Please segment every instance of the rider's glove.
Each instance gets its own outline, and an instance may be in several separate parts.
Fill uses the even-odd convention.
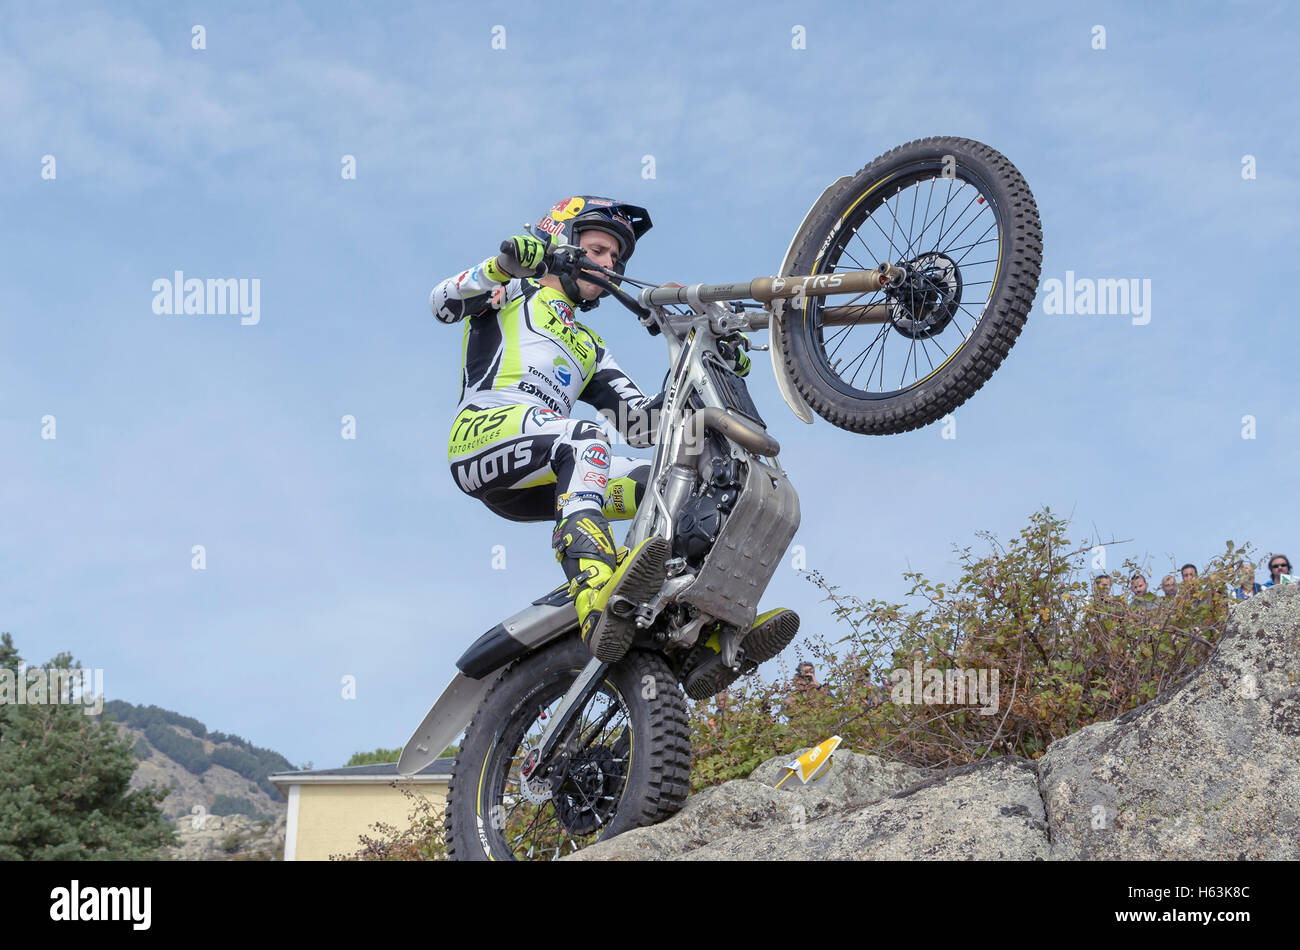
[[[751,361],[744,351],[750,347],[748,337],[741,333],[735,333],[718,341],[719,352],[739,376],[746,376],[751,366]]]
[[[536,238],[528,235],[517,235],[503,241],[500,246],[500,253],[488,262],[486,273],[492,279],[505,284],[512,278],[527,278],[539,276],[547,271],[544,259],[548,244]]]

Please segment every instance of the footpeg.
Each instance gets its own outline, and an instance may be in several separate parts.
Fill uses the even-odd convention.
[[[630,616],[637,611],[638,605],[630,599],[624,596],[615,594],[611,597],[607,605],[607,609],[616,616],[625,617]]]

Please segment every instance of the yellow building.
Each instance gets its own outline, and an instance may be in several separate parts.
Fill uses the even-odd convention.
[[[395,763],[274,774],[268,777],[288,801],[284,860],[328,860],[332,854],[353,854],[361,847],[359,836],[377,837],[373,824],[382,822],[400,829],[408,828],[413,804],[393,783],[397,782],[433,802],[436,811],[440,811],[445,802],[453,759],[441,758],[410,778],[397,775]]]

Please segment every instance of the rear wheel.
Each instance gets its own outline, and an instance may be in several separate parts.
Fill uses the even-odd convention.
[[[1014,344],[1032,306],[1041,268],[1042,236],[1036,204],[1026,182],[1009,160],[988,146],[963,138],[939,137],[914,141],[880,156],[832,194],[795,237],[787,275],[842,273],[871,269],[884,260],[903,269],[902,283],[855,297],[810,298],[785,312],[785,363],[795,387],[818,414],[839,427],[865,434],[893,434],[931,423],[960,406],[991,377]],[[857,307],[871,322],[836,323],[836,308]]]
[[[568,769],[556,788],[545,782],[523,781],[520,771],[526,753],[535,746],[561,699],[592,656],[575,636],[513,664],[485,695],[460,747],[448,793],[446,828],[449,852],[458,860],[553,860],[629,829],[651,824],[678,811],[689,787],[690,746],[685,701],[664,659],[653,652],[633,651],[607,671],[598,690],[579,713],[581,728],[572,744]]]

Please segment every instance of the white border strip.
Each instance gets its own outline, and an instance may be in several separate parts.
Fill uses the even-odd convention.
[[[284,861],[291,861],[295,860],[299,810],[300,786],[294,783],[289,789],[287,812],[286,833],[284,856]]]

